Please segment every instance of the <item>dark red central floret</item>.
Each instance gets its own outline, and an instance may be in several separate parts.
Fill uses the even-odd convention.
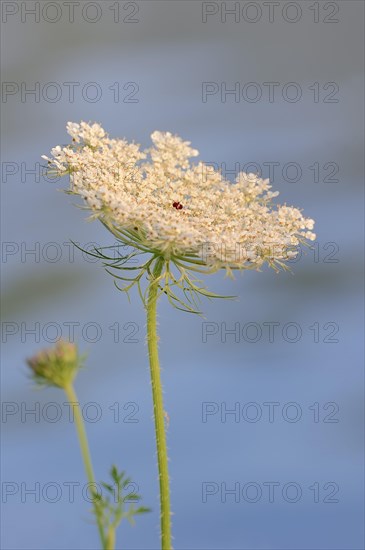
[[[183,205],[180,202],[176,201],[174,202],[173,203],[173,207],[177,209],[178,210],[179,210],[183,209]]]

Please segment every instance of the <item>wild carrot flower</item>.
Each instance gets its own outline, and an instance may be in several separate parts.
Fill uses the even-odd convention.
[[[224,179],[221,173],[203,162],[194,163],[190,160],[199,154],[188,142],[168,132],[154,132],[151,137],[153,146],[143,151],[139,145],[122,139],[111,139],[99,124],[71,123],[66,126],[73,143],[53,148],[50,157],[45,156],[50,168],[59,175],[70,174],[70,193],[81,196],[92,218],[98,218],[120,243],[132,247],[132,253],[112,257],[101,247],[90,253],[101,259],[109,272],[124,284],[120,289],[128,292],[136,283],[147,313],[147,338],[153,396],[161,507],[161,543],[163,550],[171,550],[171,528],[169,482],[163,398],[159,364],[156,314],[158,298],[163,292],[174,307],[196,313],[198,296],[219,297],[198,284],[191,272],[210,273],[223,268],[231,275],[233,269],[260,269],[265,263],[277,270],[286,267],[286,262],[296,255],[298,245],[316,239],[313,232],[314,220],[304,217],[299,209],[285,205],[274,206],[273,200],[279,193],[271,191],[269,181],[253,174],[239,173],[234,184]],[[146,254],[148,258],[135,267],[128,263],[130,258]],[[140,286],[144,274],[149,282],[145,292]]]
[[[271,200],[279,194],[272,191],[268,179],[263,179],[253,174],[239,173],[234,184],[224,179],[220,172],[202,162],[192,164],[190,158],[198,156],[198,151],[190,147],[190,143],[170,133],[154,132],[151,136],[153,146],[141,152],[139,145],[120,139],[110,139],[99,124],[68,123],[67,128],[73,144],[52,149],[52,158],[44,157],[59,174],[70,174],[71,192],[83,197],[88,209],[123,241],[137,249],[160,255],[172,261],[204,265],[213,270],[223,268],[230,269],[259,268],[266,262],[275,268],[282,265],[295,254],[295,248],[302,242],[316,239],[313,231],[314,221],[303,216],[300,210],[284,205],[274,206]]]
[[[30,367],[33,379],[41,386],[53,386],[64,390],[73,414],[82,457],[92,497],[93,509],[100,536],[101,545],[103,550],[114,550],[117,528],[123,519],[128,519],[132,524],[136,515],[149,511],[146,507],[140,506],[136,508],[134,504],[138,502],[140,498],[138,494],[129,494],[127,498],[122,495],[122,491],[131,485],[131,480],[125,476],[124,472],[119,472],[116,466],[112,466],[110,473],[112,483],[101,483],[102,488],[107,492],[105,496],[97,491],[94,473],[84,421],[80,404],[75,391],[73,382],[79,369],[83,364],[85,357],[79,355],[76,344],[60,339],[54,346],[39,352],[27,361],[28,366]],[[126,507],[126,501],[133,503]]]
[[[83,362],[83,358],[79,355],[76,344],[71,343],[60,339],[53,347],[41,351],[31,358],[27,360],[28,365],[31,369],[34,380],[40,385],[45,386],[54,386],[64,389],[68,386],[72,385],[74,379]]]

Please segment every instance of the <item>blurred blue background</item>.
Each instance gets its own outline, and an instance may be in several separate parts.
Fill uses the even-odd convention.
[[[97,549],[99,541],[81,490],[85,479],[73,426],[68,419],[64,396],[56,390],[35,391],[28,377],[24,360],[60,334],[67,339],[71,323],[81,350],[89,353],[87,367],[77,379],[78,396],[90,418],[87,426],[97,479],[105,480],[112,462],[129,472],[152,513],[139,517],[135,528],[125,524],[119,531],[117,549],[157,549],[159,545],[158,482],[143,308],[136,293],[130,302],[114,288],[111,277],[76,251],[72,259],[69,242],[109,244],[112,240],[100,224],[85,222],[85,213],[73,207],[71,198],[57,191],[68,186],[66,180],[50,183],[38,178],[40,157],[53,146],[67,142],[66,121],[98,121],[111,134],[149,145],[149,135],[156,129],[177,133],[200,150],[201,158],[231,170],[255,162],[267,178],[269,165],[276,162],[273,183],[281,201],[298,206],[316,220],[317,244],[292,265],[293,273],[247,272],[232,281],[219,274],[205,281],[211,290],[240,296],[237,301],[204,302],[205,319],[175,311],[162,300],[158,312],[170,458],[174,544],[176,549],[300,549],[353,550],[363,548],[363,323],[362,311],[363,187],[363,3],[356,1],[279,3],[271,21],[267,5],[227,2],[227,9],[239,4],[239,13],[224,16],[221,2],[175,1],[74,3],[74,22],[70,23],[66,3],[41,3],[39,23],[21,7],[34,8],[34,2],[2,2],[3,18],[2,190],[3,276],[2,396],[4,403],[2,429],[3,549]],[[221,97],[222,87],[233,88],[238,81],[244,95]],[[218,92],[202,101],[203,82],[213,82]],[[79,483],[72,503],[65,483]],[[20,94],[38,83],[40,97]],[[238,327],[239,335],[224,335],[224,327]],[[269,98],[267,82],[276,82],[274,98]],[[267,482],[276,483],[274,497],[270,500]],[[267,323],[278,323],[271,340]],[[273,403],[275,414],[270,423],[268,403]],[[26,415],[24,410],[39,407],[37,415]],[[74,102],[67,95],[74,82]],[[299,88],[303,97],[290,102]],[[102,91],[100,100],[93,102],[94,93]],[[39,498],[26,492],[38,488]],[[235,486],[239,494],[224,494]],[[228,408],[239,412],[224,416]],[[253,103],[256,91],[263,96]]]

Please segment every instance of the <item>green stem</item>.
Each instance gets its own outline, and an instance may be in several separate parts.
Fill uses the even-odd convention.
[[[95,478],[92,465],[89,447],[85,427],[79,402],[78,402],[76,393],[72,384],[70,384],[64,388],[67,398],[73,405],[74,415],[76,428],[81,452],[87,477],[88,481],[92,487],[95,487]],[[99,532],[103,550],[113,550],[114,547],[108,545],[105,537],[100,510],[96,498],[94,500],[94,512],[95,514]],[[93,491],[95,497],[97,493]]]
[[[106,538],[106,547],[105,545],[106,550],[114,550],[115,548],[115,529],[113,525],[112,524],[109,528]]]
[[[163,269],[164,261],[162,258],[157,258],[153,273],[153,278],[150,283],[146,308],[147,310],[147,336],[153,399],[158,465],[159,474],[160,496],[161,530],[161,542],[162,550],[172,550],[171,537],[171,520],[168,467],[167,449],[165,429],[165,418],[158,352],[157,317],[158,282]]]

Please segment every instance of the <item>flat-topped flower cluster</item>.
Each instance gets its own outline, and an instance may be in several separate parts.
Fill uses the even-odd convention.
[[[262,179],[253,174],[239,173],[235,183],[225,180],[220,172],[202,162],[192,163],[190,159],[200,154],[188,142],[168,132],[154,132],[151,136],[153,146],[143,151],[139,145],[122,139],[111,139],[99,124],[77,123],[68,122],[67,130],[72,138],[71,145],[53,147],[51,158],[44,156],[48,163],[59,175],[70,174],[71,192],[81,196],[90,210],[118,237],[136,248],[173,261],[174,258],[201,263],[214,269],[225,268],[260,268],[265,261],[274,267],[281,266],[296,253],[295,249],[299,244],[316,238],[313,232],[314,220],[304,217],[299,209],[283,205],[273,205],[271,200],[279,194],[272,191],[268,179]]]

